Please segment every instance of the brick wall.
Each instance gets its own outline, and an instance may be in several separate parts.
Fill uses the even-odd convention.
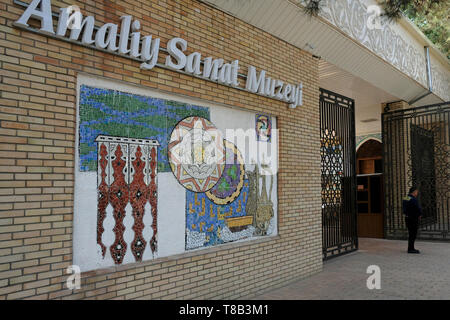
[[[179,36],[188,41],[188,53],[195,51],[227,61],[239,59],[243,74],[249,64],[266,70],[270,76],[294,83],[303,82],[304,105],[291,110],[287,104],[157,67],[149,71],[140,70],[138,62],[18,29],[11,25],[25,10],[10,0],[0,0],[0,287],[0,299],[36,298],[45,299],[112,298],[116,299],[231,298],[253,295],[320,271],[322,267],[321,248],[321,222],[318,85],[318,61],[310,55],[262,31],[198,1],[76,1],[70,2],[52,1],[53,11],[74,3],[80,7],[84,15],[94,15],[98,23],[113,22],[119,24],[119,16],[128,14],[141,21],[142,34],[161,38],[163,48],[170,38]],[[226,245],[171,257],[82,273],[81,289],[72,291],[65,287],[66,269],[72,262],[72,237],[76,108],[76,80],[79,73],[90,74],[164,91],[275,115],[280,132],[279,150],[278,199],[279,236]]]

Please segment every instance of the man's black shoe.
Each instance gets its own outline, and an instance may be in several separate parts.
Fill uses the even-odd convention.
[[[420,254],[420,251],[415,249],[411,250],[408,250],[408,253],[419,254]]]

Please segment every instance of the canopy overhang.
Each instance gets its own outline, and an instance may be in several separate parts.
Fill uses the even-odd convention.
[[[403,100],[408,102],[416,100],[413,106],[443,102],[442,94],[430,93],[428,89],[427,83],[421,83],[385,60],[323,17],[311,17],[306,15],[299,5],[287,0],[201,0],[219,9],[260,29],[261,29],[288,43],[313,54],[347,72],[362,79],[399,100]],[[425,62],[425,51],[423,50],[423,58],[420,66],[426,73]],[[446,60],[443,65],[449,70],[444,70],[445,74],[450,74],[450,66]],[[418,100],[416,99],[428,93],[430,94]],[[449,86],[447,78],[445,86]],[[409,63],[417,63],[417,61],[410,61]],[[422,79],[427,75],[421,74]],[[420,45],[416,43],[416,48]]]

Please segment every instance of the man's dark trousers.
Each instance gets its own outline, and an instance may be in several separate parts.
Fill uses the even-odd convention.
[[[415,218],[405,217],[406,226],[407,226],[409,234],[408,241],[408,251],[413,250],[415,250],[414,244],[416,239],[418,230],[419,222],[417,218]]]

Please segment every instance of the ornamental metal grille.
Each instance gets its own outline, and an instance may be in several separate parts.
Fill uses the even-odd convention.
[[[418,236],[421,239],[431,239],[450,240],[449,230],[450,220],[450,102],[416,108],[400,110],[383,113],[383,129],[385,192],[385,233],[387,238],[402,239],[407,239],[407,231],[402,210],[402,200],[407,194],[409,188],[413,185],[419,188],[419,201],[423,211],[423,215]]]
[[[358,246],[356,218],[356,168],[355,149],[354,100],[320,88],[320,110],[321,160],[322,167],[321,171],[322,193],[323,259],[325,259],[356,250]]]

